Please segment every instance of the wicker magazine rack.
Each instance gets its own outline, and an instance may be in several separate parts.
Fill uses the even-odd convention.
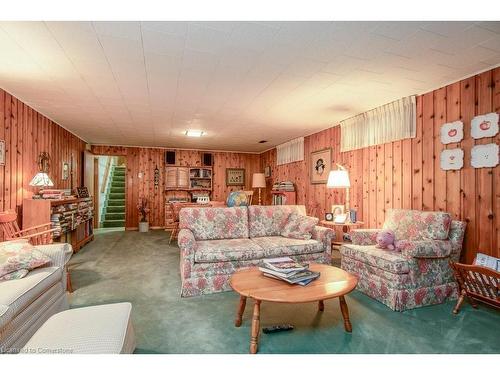
[[[500,272],[484,267],[476,265],[470,265],[450,262],[450,265],[454,272],[456,280],[459,285],[460,294],[456,305],[452,313],[457,314],[466,296],[474,308],[478,308],[476,301],[480,301],[496,308],[500,308]]]

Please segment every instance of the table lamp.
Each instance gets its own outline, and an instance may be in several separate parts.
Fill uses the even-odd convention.
[[[252,188],[258,188],[259,195],[258,204],[259,205],[261,205],[261,189],[266,187],[265,174],[263,173],[255,173],[253,174],[252,183]]]
[[[346,188],[346,196],[345,209],[347,216],[347,220],[349,220],[349,213],[350,205],[349,207],[350,199],[350,195],[349,190],[350,186],[350,181],[348,171],[341,165],[337,164],[338,168],[339,169],[330,171],[327,182],[327,188]]]
[[[48,175],[49,163],[49,156],[47,152],[42,152],[39,156],[38,160],[38,164],[39,170],[29,183],[30,186],[39,187],[41,188],[49,186],[54,186],[54,184]],[[36,195],[33,195],[33,198],[40,198],[40,194]]]

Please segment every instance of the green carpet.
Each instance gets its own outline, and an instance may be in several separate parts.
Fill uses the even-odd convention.
[[[127,232],[112,232],[96,234],[95,239],[71,259],[70,266],[74,291],[70,298],[71,308],[130,300],[133,306],[133,320],[137,341],[137,353],[248,353],[252,303],[248,301],[242,326],[236,329],[233,323],[239,297],[233,292],[221,293],[198,297],[180,298],[179,250],[175,244],[168,246],[168,232],[154,231],[149,233]],[[296,305],[261,303],[261,327],[288,322],[296,327],[293,331],[276,333],[271,335],[261,334],[259,353],[500,353],[500,347],[500,312],[481,304],[476,311],[467,302],[457,317],[451,313],[454,302],[399,313],[357,291],[346,297],[353,326],[352,334],[345,333],[337,300],[325,301],[325,312],[319,314],[316,303]]]
[[[106,193],[106,198],[104,204],[104,213],[101,222],[101,228],[124,227],[125,225],[125,186],[126,166],[113,166],[111,171],[109,187]]]

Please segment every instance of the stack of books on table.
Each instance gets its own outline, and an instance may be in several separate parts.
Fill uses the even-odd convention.
[[[307,264],[297,262],[288,257],[280,257],[282,258],[265,259],[258,270],[262,271],[264,276],[282,280],[291,284],[296,284],[304,286],[308,284],[319,277],[320,273],[309,270]]]

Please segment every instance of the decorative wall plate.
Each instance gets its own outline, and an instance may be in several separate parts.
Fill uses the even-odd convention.
[[[464,151],[458,147],[453,149],[446,149],[442,151],[440,157],[440,161],[441,169],[446,170],[459,170],[463,167]]]
[[[447,144],[459,142],[463,139],[463,121],[454,121],[456,122],[442,124],[440,132],[442,144]]]
[[[498,133],[499,129],[499,113],[490,113],[488,114],[482,115],[474,117],[471,122],[471,134],[473,138],[478,139],[488,137],[494,137]]]
[[[499,145],[492,143],[491,144],[481,145],[477,145],[471,148],[471,164],[473,168],[494,167],[499,164]]]

